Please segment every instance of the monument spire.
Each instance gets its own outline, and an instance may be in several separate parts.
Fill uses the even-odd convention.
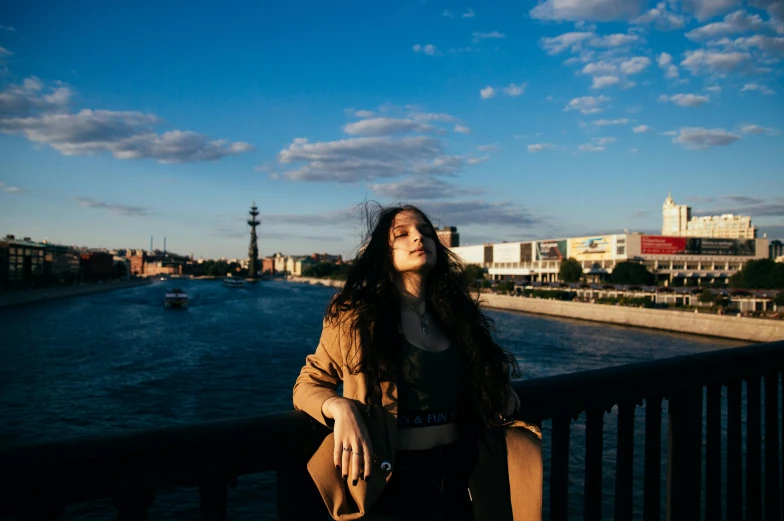
[[[257,280],[259,268],[257,239],[256,227],[262,223],[256,218],[259,214],[255,201],[254,201],[249,213],[251,217],[247,222],[251,228],[249,252],[249,278],[252,280]]]

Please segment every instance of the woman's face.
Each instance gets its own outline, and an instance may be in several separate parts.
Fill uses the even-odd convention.
[[[428,273],[435,265],[437,256],[434,231],[427,223],[419,213],[408,209],[397,214],[390,229],[390,246],[392,250],[393,265],[399,273],[415,272],[422,273]]]

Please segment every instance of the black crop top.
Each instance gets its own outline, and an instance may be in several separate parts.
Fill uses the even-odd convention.
[[[407,427],[432,426],[455,422],[458,403],[458,397],[463,371],[460,351],[453,342],[445,351],[427,351],[417,347],[404,339],[402,345],[400,369],[398,379],[398,427]]]

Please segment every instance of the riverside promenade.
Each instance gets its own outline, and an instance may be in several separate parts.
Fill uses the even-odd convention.
[[[723,316],[690,312],[629,307],[534,298],[518,297],[488,293],[483,293],[480,298],[484,307],[491,309],[521,312],[629,326],[755,342],[769,342],[784,340],[784,320],[770,320],[736,316]],[[342,281],[304,277],[290,277],[288,281],[336,287],[341,287]]]
[[[100,292],[130,288],[152,284],[152,279],[146,278],[144,279],[135,279],[101,283],[92,283],[72,286],[52,287],[42,288],[31,290],[13,290],[0,292],[0,308],[20,305],[32,303]]]
[[[511,296],[495,294],[481,294],[484,307],[491,309],[508,310],[545,315],[661,330],[726,338],[755,342],[769,342],[784,340],[784,321],[700,313],[619,306]]]

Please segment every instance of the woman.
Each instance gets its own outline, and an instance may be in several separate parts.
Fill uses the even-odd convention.
[[[519,400],[509,385],[510,373],[518,375],[515,359],[493,342],[490,332],[492,324],[469,293],[460,261],[440,243],[430,220],[414,205],[380,210],[375,224],[339,292],[329,305],[316,354],[309,355],[294,388],[294,406],[333,429],[307,465],[333,519],[402,519],[503,520],[540,519],[541,509],[541,458],[539,440],[527,431],[516,428],[514,436],[497,427],[519,407]],[[342,397],[336,390],[343,384]]]

